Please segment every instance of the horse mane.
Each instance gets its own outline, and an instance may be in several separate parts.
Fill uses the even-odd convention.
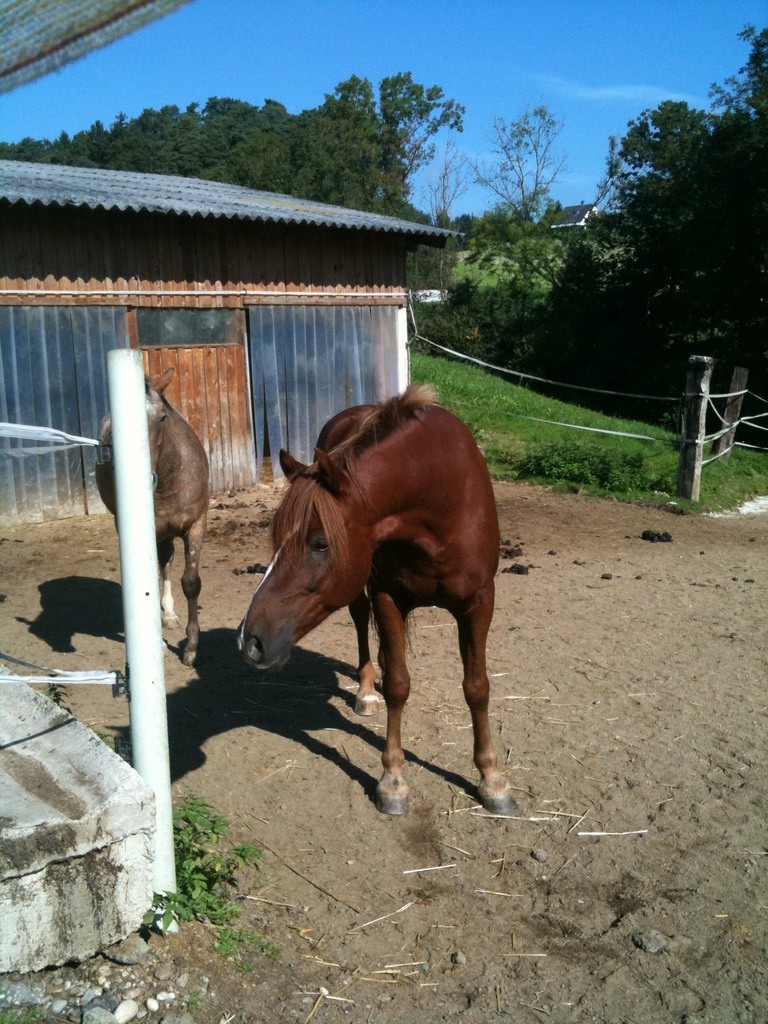
[[[303,545],[313,519],[317,520],[329,546],[331,569],[344,572],[349,564],[349,550],[347,532],[338,499],[321,484],[316,464],[307,467],[293,478],[275,514],[272,524],[272,541],[274,550],[284,549],[287,554]],[[361,415],[352,434],[329,451],[328,455],[356,481],[354,469],[358,455],[398,429],[418,412],[436,403],[435,391],[428,385],[412,385],[401,394],[366,409]]]
[[[404,392],[376,405],[370,406],[362,413],[357,422],[355,431],[341,442],[332,448],[329,454],[334,461],[354,477],[354,468],[356,459],[360,452],[376,444],[395,431],[419,412],[435,404],[436,396],[433,388],[429,385],[409,385]]]

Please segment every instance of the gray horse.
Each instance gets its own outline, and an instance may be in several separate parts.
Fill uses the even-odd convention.
[[[188,606],[187,641],[183,655],[184,665],[194,664],[199,642],[198,599],[201,587],[199,563],[206,530],[209,501],[209,469],[207,456],[198,437],[183,417],[172,407],[163,395],[175,372],[170,367],[155,382],[146,381],[146,400],[151,466],[156,485],[154,491],[155,524],[158,560],[162,578],[161,609],[163,626],[178,626],[179,621],[174,608],[170,577],[175,538],[182,537],[185,553],[185,567],[181,582]],[[116,517],[115,482],[112,462],[96,465],[96,481],[103,503]],[[111,420],[107,415],[100,426],[100,439],[105,446],[111,443]]]

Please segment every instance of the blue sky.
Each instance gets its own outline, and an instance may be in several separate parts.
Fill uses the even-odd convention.
[[[748,47],[736,37],[747,23],[761,30],[768,22],[766,0],[424,0],[283,0],[278,4],[254,0],[193,0],[176,12],[49,75],[0,96],[0,141],[15,142],[26,136],[54,138],[64,131],[73,134],[100,119],[108,127],[120,111],[133,118],[148,106],[202,104],[211,96],[238,98],[259,106],[267,97],[282,102],[292,114],[319,105],[339,82],[355,74],[377,84],[383,77],[408,70],[420,84],[437,85],[466,108],[464,131],[455,141],[471,158],[483,158],[494,117],[516,118],[527,108],[544,103],[563,126],[558,145],[567,165],[554,192],[564,205],[590,200],[603,173],[610,134],[622,136],[630,119],[668,98],[681,99],[696,107],[709,108],[709,87],[738,72],[748,57]],[[481,213],[492,204],[491,196],[475,186],[452,211]],[[427,207],[424,177],[414,185],[415,205]]]

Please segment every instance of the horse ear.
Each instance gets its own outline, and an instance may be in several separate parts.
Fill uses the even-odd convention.
[[[151,383],[152,388],[162,395],[172,380],[174,373],[174,367],[170,367],[165,370],[161,376]]]
[[[282,470],[289,482],[307,468],[304,464],[295,459],[287,450],[281,449],[279,453],[279,460]]]
[[[318,478],[320,483],[335,496],[340,496],[344,488],[344,483],[346,475],[343,470],[334,463],[326,451],[320,448],[315,448],[314,453],[315,460],[319,468],[319,473]]]

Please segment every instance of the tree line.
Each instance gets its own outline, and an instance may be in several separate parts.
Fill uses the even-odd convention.
[[[415,83],[410,73],[399,73],[381,80],[376,92],[369,80],[354,76],[338,84],[320,106],[292,115],[281,102],[269,99],[261,106],[230,98],[210,98],[202,107],[195,102],[182,111],[174,104],[146,110],[132,120],[120,113],[108,128],[99,120],[86,130],[71,136],[64,132],[56,140],[26,138],[16,144],[0,143],[0,158],[202,178],[374,212],[423,219],[411,202],[413,176],[434,158],[436,134],[443,129],[462,131],[463,106],[444,96],[442,88]]]

